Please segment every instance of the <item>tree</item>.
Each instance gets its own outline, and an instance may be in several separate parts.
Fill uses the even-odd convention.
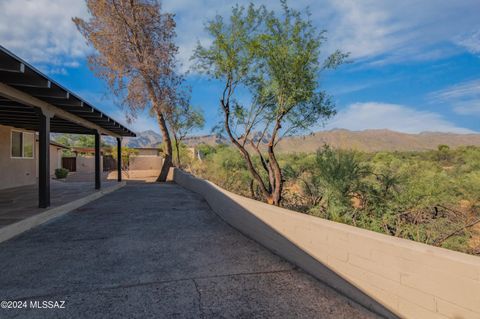
[[[214,38],[210,47],[204,47],[199,44],[193,56],[198,61],[197,68],[202,72],[225,83],[220,102],[221,109],[224,113],[223,128],[232,143],[241,153],[253,178],[260,189],[267,203],[279,205],[281,201],[283,184],[282,171],[275,154],[275,147],[282,137],[308,129],[313,125],[334,115],[334,105],[328,95],[319,89],[318,78],[320,71],[338,66],[347,56],[339,51],[327,57],[323,64],[320,61],[320,47],[325,40],[325,31],[319,32],[312,24],[309,16],[288,8],[286,2],[282,1],[283,12],[279,15],[269,11],[264,6],[256,7],[252,4],[247,8],[235,6],[227,23],[220,15],[208,22],[206,30]],[[245,89],[252,95],[250,103],[242,103],[239,99]],[[255,165],[253,156],[260,158],[259,165]]]
[[[179,168],[181,164],[180,159],[180,152],[179,145],[184,138],[193,130],[196,129],[203,128],[205,121],[203,114],[201,110],[193,107],[190,103],[190,95],[186,92],[177,95],[177,100],[176,107],[169,112],[166,113],[166,118],[169,129],[172,133],[176,152],[177,161],[177,165]]]
[[[175,56],[178,50],[173,41],[175,36],[175,22],[172,14],[162,12],[160,2],[156,0],[86,0],[91,18],[87,21],[77,18],[73,19],[78,29],[87,40],[97,51],[88,58],[90,66],[98,76],[106,80],[111,89],[127,108],[130,118],[135,116],[138,111],[148,108],[155,114],[160,127],[165,147],[165,161],[157,181],[165,181],[169,170],[172,165],[172,144],[166,121],[165,114],[173,109],[176,91],[181,79],[174,71],[176,61]]]
[[[122,147],[121,148],[121,169],[124,171],[128,169],[130,162],[130,157],[137,155],[138,155],[139,150],[125,146],[124,146]],[[115,160],[118,160],[118,148],[116,147],[112,147],[110,154]]]
[[[66,146],[77,147],[87,147],[93,148],[95,145],[95,138],[93,135],[75,134],[60,134],[56,136],[55,135],[54,140],[59,143]],[[109,146],[102,138],[101,143],[101,147]]]

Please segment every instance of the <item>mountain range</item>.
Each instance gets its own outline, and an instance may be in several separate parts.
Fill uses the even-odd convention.
[[[438,145],[443,144],[448,145],[453,148],[464,145],[471,145],[480,146],[480,134],[463,134],[432,132],[425,132],[417,134],[410,134],[393,131],[385,129],[376,130],[353,131],[342,129],[336,129],[328,131],[320,131],[308,135],[287,137],[280,141],[277,147],[278,152],[311,152],[316,150],[326,144],[338,149],[351,149],[370,152],[379,151],[417,151],[437,149]],[[130,147],[158,147],[162,140],[161,135],[153,131],[149,130],[138,133],[136,138],[125,138],[125,144]],[[200,144],[216,145],[221,144],[228,144],[230,141],[219,135],[203,135],[187,137],[184,141],[187,145],[192,146]]]

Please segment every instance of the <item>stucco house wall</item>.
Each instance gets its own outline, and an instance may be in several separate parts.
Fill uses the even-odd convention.
[[[11,133],[12,129],[19,131],[32,132],[30,131],[18,129],[7,126],[0,125],[0,189],[10,188],[34,184],[36,181],[36,176],[37,166],[36,161],[38,150],[35,148],[33,159],[17,158],[11,158]]]
[[[54,145],[50,145],[50,176],[53,177],[55,176],[55,169],[63,167],[62,166],[62,148]],[[39,145],[38,140],[35,144],[35,151],[34,156],[36,164],[36,175],[35,173],[36,178],[38,178],[39,170],[39,166],[38,157],[37,155],[39,151]]]
[[[62,148],[54,145],[50,145],[50,175],[54,177],[55,171],[56,169],[62,167]],[[38,148],[38,144],[37,142],[37,146]]]
[[[32,159],[24,158],[11,158],[11,130],[35,133],[34,131],[23,130],[7,126],[0,125],[0,189],[10,188],[35,184],[38,177],[38,157],[39,147],[38,142],[35,142],[34,155]],[[55,169],[61,167],[62,148],[54,145],[50,145],[50,175],[54,176]]]

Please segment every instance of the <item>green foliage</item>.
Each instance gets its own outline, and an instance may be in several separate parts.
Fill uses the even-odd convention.
[[[207,144],[200,144],[198,145],[197,146],[197,151],[199,152],[202,157],[207,157],[212,154],[215,153],[216,149],[215,147]]]
[[[121,147],[121,151],[122,163],[121,161],[122,166],[122,170],[126,170],[128,168],[129,164],[130,157],[138,154],[138,150],[124,146]],[[118,148],[116,147],[112,147],[110,153],[113,158],[116,159],[118,158]]]
[[[252,4],[247,8],[240,6],[234,7],[228,21],[219,15],[207,23],[206,30],[213,40],[207,48],[199,44],[194,54],[197,70],[223,82],[225,87],[220,98],[220,104],[224,115],[222,129],[242,155],[249,171],[267,202],[278,205],[281,201],[283,183],[282,170],[275,155],[275,147],[283,136],[304,131],[335,114],[334,104],[328,95],[320,89],[319,79],[320,72],[328,68],[333,68],[343,63],[347,55],[337,51],[321,62],[320,49],[325,40],[325,31],[320,32],[314,27],[309,12],[301,12],[288,7],[286,1],[281,1],[282,11],[276,12],[267,10],[265,6],[256,6]],[[261,140],[268,140],[268,150],[262,150],[258,147]]]
[[[228,96],[224,95],[223,100],[234,95],[236,90],[243,88],[252,95],[252,101],[250,105],[235,100],[230,116],[238,125],[233,125],[238,128],[256,121],[254,125],[267,126],[267,130],[273,130],[273,126],[268,128],[276,119],[281,119],[282,126],[288,134],[307,129],[320,120],[324,120],[335,114],[333,104],[328,95],[319,89],[318,75],[321,71],[330,68],[334,68],[343,63],[348,55],[336,50],[321,63],[320,58],[320,47],[326,41],[325,31],[318,31],[311,21],[309,11],[304,14],[288,7],[286,1],[282,1],[282,11],[278,13],[267,10],[265,6],[235,6],[228,21],[219,15],[207,23],[207,32],[215,39],[209,47],[197,46],[193,58],[197,61],[196,69],[214,78],[227,81]]]
[[[73,134],[69,134],[63,133],[65,134],[60,134],[56,135],[54,139],[56,142],[69,147],[84,147],[93,148],[95,144],[95,139],[94,135]],[[63,156],[75,156],[75,153],[70,150],[63,150]],[[101,147],[109,146],[105,141],[101,140]]]
[[[58,136],[57,136],[55,140],[59,143],[65,145],[65,146],[80,147],[94,147],[95,143],[95,139],[94,135],[88,135],[66,134],[62,134]]]
[[[242,195],[250,196],[251,193],[249,187],[251,180],[251,178],[247,169],[245,162],[237,150],[228,146],[220,145],[214,148],[205,146],[202,148],[210,150],[204,155],[204,159],[202,163],[194,169],[196,174],[205,177],[218,185],[227,189],[232,190]]]
[[[63,168],[58,168],[56,169],[55,170],[55,175],[57,179],[62,179],[67,177],[69,172],[67,169]]]
[[[480,217],[480,148],[470,146],[451,149],[440,146],[438,150],[422,152],[388,152],[366,153],[332,149],[326,146],[315,153],[305,154],[282,154],[279,159],[285,177],[284,201],[283,206],[312,215],[353,225],[375,231],[463,252],[472,253],[480,251],[475,245],[480,235],[478,228],[467,226]],[[205,147],[206,157],[199,167],[203,167],[201,175],[236,193],[253,197],[257,195],[249,189],[251,181],[238,153],[229,147]],[[447,150],[449,158],[446,164],[444,155]]]
[[[315,174],[323,188],[328,190],[328,195],[327,200],[331,200],[341,205],[348,205],[355,194],[363,188],[361,184],[361,178],[366,174],[366,169],[360,164],[355,155],[355,153],[347,151],[335,151],[327,146],[317,152],[315,166],[316,170]]]
[[[186,146],[180,142],[185,138],[187,134],[191,133],[193,130],[203,128],[205,121],[202,110],[195,108],[190,105],[190,98],[189,95],[179,99],[179,103],[175,109],[168,113],[166,117],[169,128],[172,132],[174,143],[174,148],[173,155],[176,160],[176,164],[180,167],[182,162],[180,158],[185,157],[186,150],[185,152]]]

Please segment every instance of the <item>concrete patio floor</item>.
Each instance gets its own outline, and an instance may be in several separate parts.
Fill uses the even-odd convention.
[[[0,318],[254,318],[375,318],[374,314],[338,293],[246,237],[222,221],[209,207],[201,197],[174,184],[129,182],[125,187],[68,214],[44,224],[0,245],[0,300],[65,301],[65,309],[0,309]]]
[[[38,208],[38,189],[37,184],[0,190],[0,228],[14,223],[37,214],[44,212],[46,209]],[[63,181],[51,180],[51,205],[48,209],[56,207],[86,196],[95,192],[93,177],[89,182],[85,181],[78,182],[74,180],[72,181]],[[116,184],[116,181],[102,181],[102,189]]]

